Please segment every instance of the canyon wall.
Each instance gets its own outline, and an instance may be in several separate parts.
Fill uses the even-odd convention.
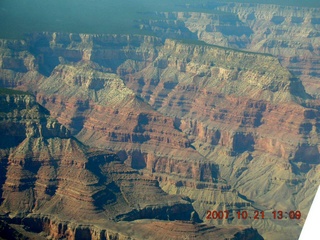
[[[299,233],[319,181],[319,102],[306,92],[301,81],[282,65],[277,58],[267,54],[261,54],[210,45],[198,42],[190,43],[179,40],[163,40],[157,37],[130,35],[97,35],[50,33],[30,34],[25,40],[16,41],[2,40],[0,58],[6,59],[0,70],[1,86],[26,90],[34,94],[38,102],[49,110],[51,115],[68,128],[68,132],[88,146],[116,152],[118,160],[98,165],[84,157],[82,163],[72,162],[87,170],[74,170],[67,182],[74,181],[82,174],[89,174],[91,179],[74,189],[75,185],[62,187],[76,192],[83,191],[88,202],[83,213],[92,212],[98,216],[105,211],[110,211],[114,221],[130,221],[141,218],[149,218],[179,220],[190,219],[193,210],[200,219],[209,224],[251,225],[267,236],[272,233],[280,239],[289,235],[293,237]],[[273,210],[289,211],[295,209],[303,213],[301,220],[288,221],[286,226],[271,218],[259,221],[236,219],[236,211],[244,209],[250,211],[263,210],[270,215]],[[230,210],[233,219],[219,221],[206,219],[207,210]],[[142,186],[160,194],[152,193],[144,204],[136,200],[145,198],[136,188],[135,177],[144,182]],[[67,212],[59,197],[54,197],[54,207],[71,216],[73,211]],[[122,213],[108,209],[108,204],[125,204],[126,210]],[[61,150],[64,142],[48,140],[45,147],[50,149],[57,144]],[[59,178],[65,174],[64,170],[59,171],[43,170]],[[41,200],[38,205],[45,212],[52,208]],[[94,204],[99,199],[107,205],[97,209]],[[36,148],[36,140],[25,140],[27,145]],[[24,204],[23,212],[31,211],[33,204]],[[101,182],[92,173],[109,177]],[[113,175],[112,168],[122,169],[119,174]],[[174,203],[163,206],[172,196]],[[177,194],[187,196],[182,198],[166,194]],[[42,185],[47,185],[50,179],[43,179]],[[110,177],[118,187],[107,181]],[[29,175],[20,170],[26,180]],[[18,178],[10,182],[21,182]],[[6,197],[7,191],[5,187],[3,193]],[[22,154],[21,161],[27,157]],[[59,192],[59,187],[53,191]]]
[[[320,29],[319,20],[319,9],[315,8],[299,8],[291,6],[285,6],[266,4],[242,3],[223,3],[207,4],[198,7],[198,12],[180,12],[160,12],[156,14],[161,20],[141,23],[141,27],[152,30],[156,34],[166,36],[166,32],[167,26],[162,22],[169,21],[179,21],[182,26],[178,29],[185,34],[193,34],[197,36],[196,38],[210,44],[226,47],[270,54],[278,57],[282,64],[301,79],[308,93],[318,98],[319,86],[319,46]]]
[[[0,213],[2,221],[0,237],[16,237],[24,240],[26,231],[17,226],[22,225],[34,235],[43,232],[39,237],[46,235],[56,239],[63,237],[70,239],[119,239],[144,238],[136,234],[131,234],[129,229],[135,229],[134,220],[145,219],[170,220],[175,225],[174,220],[186,221],[179,224],[184,228],[188,228],[200,220],[195,212],[189,198],[177,195],[169,195],[160,189],[159,182],[152,177],[140,173],[136,170],[124,165],[116,155],[107,151],[90,148],[84,145],[72,136],[70,131],[50,116],[48,111],[37,103],[34,96],[20,91],[0,89],[0,127],[2,136],[0,150],[1,192]],[[242,232],[244,229],[235,228],[230,231],[226,230],[227,234],[244,236],[251,234],[259,236],[256,231]],[[202,223],[203,231],[190,230],[190,234],[198,234],[202,233],[208,237],[214,235],[216,230],[209,232]],[[133,222],[130,226],[115,224],[120,221]],[[146,228],[145,223],[138,223],[140,229]],[[148,231],[155,231],[156,227],[147,226]],[[188,222],[191,218],[194,223]]]

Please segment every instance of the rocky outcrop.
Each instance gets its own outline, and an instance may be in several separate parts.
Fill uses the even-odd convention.
[[[258,203],[275,208],[287,207],[296,208],[300,203],[288,203],[279,205],[271,199],[275,197],[271,192],[284,188],[289,190],[291,181],[301,184],[301,191],[305,187],[307,175],[295,175],[306,162],[310,171],[314,172],[319,162],[318,148],[317,109],[309,109],[301,106],[312,99],[305,92],[301,82],[283,68],[276,58],[268,56],[203,45],[189,44],[168,40],[155,60],[155,64],[150,65],[142,71],[122,77],[127,80],[127,85],[139,92],[154,107],[164,114],[175,117],[175,126],[188,135],[194,147],[207,159],[214,159],[215,163],[219,162],[219,180],[225,179],[242,194]],[[195,200],[194,205],[202,203],[206,197],[201,195],[199,191],[175,187],[166,185],[167,192],[187,194],[191,199]],[[259,188],[254,190],[249,186],[253,179]],[[254,176],[258,171],[262,181],[257,181]],[[234,195],[231,202],[242,202]],[[143,80],[144,84],[138,85],[135,79]],[[201,218],[206,213],[197,208]],[[304,153],[300,158],[300,148]],[[272,171],[274,180],[269,177]],[[287,199],[283,195],[278,199]],[[281,175],[281,180],[275,177]],[[278,186],[274,181],[280,181]],[[266,184],[267,178],[270,183]]]
[[[171,20],[172,19],[163,19],[159,20],[147,19],[148,20],[145,19],[141,20],[137,20],[136,22],[137,28],[144,31],[148,31],[154,33],[157,37],[162,38],[184,39],[197,39],[197,38],[196,34],[191,32],[185,25],[183,21],[175,19]],[[156,14],[151,14],[151,16],[155,15],[159,15],[160,13]]]
[[[307,91],[314,96],[318,96],[318,87],[316,82],[319,80],[319,46],[317,43],[320,37],[318,23],[318,15],[319,9],[313,8],[299,8],[269,5],[250,5],[243,4],[241,5],[231,5],[219,8],[220,10],[232,12],[238,16],[241,21],[246,23],[250,26],[254,33],[252,34],[250,44],[247,49],[272,54],[279,57],[282,64],[290,69],[293,73],[301,78]],[[249,19],[251,15],[255,19]]]
[[[151,171],[156,171],[169,173],[184,172],[186,176],[198,179],[205,179],[212,182],[219,176],[214,164],[208,165],[202,163],[203,157],[190,147],[190,142],[183,133],[175,129],[174,120],[155,111],[132,91],[124,85],[123,80],[112,72],[121,71],[124,75],[144,68],[156,57],[158,50],[162,43],[160,39],[152,37],[132,36],[100,35],[53,34],[45,33],[29,37],[30,44],[37,47],[33,49],[38,59],[39,71],[44,74],[45,69],[50,70],[49,78],[40,75],[25,82],[25,78],[17,81],[21,88],[34,92],[37,96],[37,101],[50,110],[51,114],[72,131],[83,142],[92,146],[105,147],[119,153],[120,158],[132,167],[140,169],[145,167]],[[124,63],[127,67],[117,68],[126,58],[130,58]],[[53,56],[61,62],[52,61]],[[66,45],[70,50],[64,51]],[[47,65],[47,61],[55,65]],[[190,172],[185,172],[189,169],[194,169]],[[208,172],[205,177],[202,172]],[[130,68],[130,62],[134,64]]]
[[[279,129],[271,130],[281,124],[281,128],[286,127],[286,134],[296,135],[301,133],[301,137],[312,132],[312,126],[315,126],[314,133],[316,133],[316,122],[303,116],[305,111],[314,111],[302,108],[299,104],[309,98],[302,87],[301,82],[284,69],[274,57],[242,52],[227,52],[231,50],[207,46],[185,44],[172,41],[167,41],[155,62],[166,62],[166,66],[163,71],[159,66],[154,64],[137,73],[124,76],[127,81],[127,85],[140,92],[145,99],[149,99],[150,104],[161,112],[176,118],[175,126],[189,135],[197,137],[192,141],[200,141],[212,145],[220,145],[229,149],[228,151],[231,155],[259,149],[265,152],[276,154],[280,157],[287,158],[294,153],[295,147],[288,144],[283,148],[292,152],[281,152],[279,143],[279,149],[269,147],[263,142],[268,141],[265,135],[270,133],[279,131]],[[295,117],[296,123],[285,125],[283,121],[287,121],[288,112],[301,118]],[[143,88],[139,88],[134,79],[144,80]],[[151,80],[157,77],[152,74],[157,71],[161,71],[156,81]],[[165,87],[174,81],[173,88]],[[185,66],[180,68],[179,60]],[[235,58],[235,61],[230,61],[229,58]],[[246,129],[244,133],[241,129]]]
[[[207,210],[230,210],[234,213],[241,208],[250,211],[257,209],[301,210],[305,216],[313,196],[318,176],[319,155],[318,150],[318,103],[306,93],[300,81],[279,63],[278,59],[269,55],[236,50],[199,43],[188,43],[176,40],[167,40],[163,42],[159,38],[151,37],[111,35],[55,34],[44,33],[30,36],[28,42],[40,71],[33,70],[18,74],[12,69],[5,70],[6,76],[12,75],[10,84],[21,89],[27,89],[35,94],[38,102],[50,110],[51,114],[70,129],[77,138],[89,145],[115,151],[120,160],[102,164],[98,168],[86,169],[90,164],[89,160],[82,164],[86,170],[76,170],[68,181],[76,181],[78,174],[85,174],[89,171],[108,176],[106,180],[97,183],[94,176],[89,182],[95,182],[94,186],[85,182],[75,189],[71,187],[74,198],[80,192],[90,192],[84,196],[87,202],[84,213],[93,212],[98,215],[109,210],[113,220],[131,220],[145,218],[155,218],[163,220],[186,219],[185,215],[174,214],[176,205],[191,214],[190,202],[200,219],[205,220]],[[276,229],[287,231],[275,220],[258,221],[237,219],[233,214],[233,219],[215,222],[211,220],[208,224],[251,224],[267,235]],[[143,198],[136,189],[136,177],[144,187],[162,193],[142,204],[134,199]],[[287,225],[293,238],[300,230],[303,218]],[[126,207],[123,212],[108,208],[110,204],[117,204],[121,201]],[[186,199],[176,198],[171,201],[167,193],[187,195]],[[108,202],[96,210],[95,202]],[[112,168],[121,169],[121,174],[114,175]],[[64,171],[55,172],[56,176],[64,175]],[[27,146],[35,146],[35,142],[29,141]],[[74,214],[58,206],[69,215]],[[3,79],[2,84],[6,85],[8,81]],[[24,174],[25,180],[30,175]],[[58,192],[58,188],[51,191]]]
[[[50,238],[55,239],[59,239],[63,238],[68,239],[94,239],[101,240],[112,239],[116,240],[127,239],[164,239],[169,236],[175,239],[192,237],[199,239],[206,239],[214,237],[216,239],[230,239],[234,240],[241,239],[263,239],[257,231],[251,228],[221,228],[200,224],[183,221],[176,221],[172,222],[162,221],[154,221],[120,222],[116,224],[111,224],[107,227],[102,225],[95,225],[79,224],[63,221],[43,215],[32,215],[34,216],[15,220],[15,224],[10,224],[14,227],[11,227],[7,224],[0,222],[2,229],[5,229],[1,236],[13,239],[29,239],[25,236],[38,239],[45,239]],[[25,229],[29,231],[23,230],[19,225],[23,224]],[[11,231],[15,233],[15,235],[10,235]]]
[[[197,35],[198,39],[210,44],[270,54],[278,57],[283,65],[287,67],[302,80],[307,92],[317,97],[319,88],[317,83],[319,80],[319,21],[318,15],[319,9],[315,8],[299,8],[295,7],[266,4],[238,3],[232,3],[222,4],[217,3],[209,5],[201,6],[203,11],[199,10],[196,12],[171,12],[157,13],[157,17],[162,19],[155,23],[150,21],[147,28],[152,29],[153,27],[166,20],[183,22],[182,26],[179,30],[186,33],[190,31]],[[213,13],[208,13],[207,8],[211,9]]]
[[[2,141],[0,150],[1,176],[1,212],[9,216],[5,221],[19,223],[28,226],[30,231],[39,232],[43,231],[57,238],[63,236],[72,239],[90,239],[94,236],[100,239],[100,235],[105,233],[105,230],[96,234],[86,228],[82,228],[81,224],[93,225],[103,223],[105,227],[115,221],[132,221],[138,219],[189,220],[194,210],[189,200],[180,196],[170,195],[161,190],[158,182],[154,178],[142,175],[137,171],[121,163],[116,155],[107,152],[90,149],[71,136],[69,131],[55,120],[50,117],[47,110],[37,104],[33,96],[18,91],[1,89],[0,98],[1,109],[0,116],[0,123],[2,136],[8,136],[8,142]],[[53,226],[47,224],[52,219],[57,219],[73,226],[71,230],[63,225]],[[114,230],[115,234],[119,237],[122,230]],[[49,216],[44,219],[38,214]],[[195,216],[193,221],[200,221]],[[111,237],[114,233],[108,233]]]

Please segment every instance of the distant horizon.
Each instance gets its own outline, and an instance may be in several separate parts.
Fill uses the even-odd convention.
[[[7,0],[0,0],[0,118],[0,239],[13,239],[4,235],[38,238],[108,239],[113,238],[165,240],[174,239],[195,239],[199,240],[240,238],[250,240],[279,239],[283,240],[298,239],[304,222],[319,223],[315,219],[320,210],[320,143],[320,8],[307,8],[308,4],[320,5],[320,1],[281,0]],[[318,208],[309,210],[316,191],[317,195],[314,202]]]
[[[320,7],[320,1],[310,0],[306,1],[292,0],[228,0],[215,1],[201,0],[164,0],[160,1],[140,0],[133,1],[131,0],[118,0],[117,2],[110,0],[91,0],[87,1],[75,0],[48,0],[44,1],[40,0],[1,0],[0,5],[0,38],[9,38],[13,39],[22,38],[24,33],[41,32],[45,31],[54,32],[64,32],[98,34],[107,33],[137,33],[137,29],[134,29],[135,20],[144,18],[143,13],[159,11],[202,11],[209,12],[213,9],[206,9],[201,5],[214,2],[220,3],[235,2],[286,5],[304,7]],[[189,8],[185,8],[186,4],[194,5]]]

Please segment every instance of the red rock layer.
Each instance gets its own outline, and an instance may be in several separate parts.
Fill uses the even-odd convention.
[[[45,76],[29,71],[22,75],[14,75],[12,82],[22,88],[28,88],[36,93],[38,101],[49,109],[55,117],[68,126],[80,139],[89,144],[117,151],[120,158],[136,169],[147,169],[149,173],[153,171],[153,177],[162,181],[161,185],[168,193],[181,193],[190,197],[201,218],[205,218],[205,210],[212,207],[211,203],[216,203],[215,207],[242,206],[276,208],[283,210],[300,208],[303,212],[307,212],[313,188],[307,180],[317,181],[319,157],[318,142],[319,115],[316,102],[307,95],[301,83],[272,56],[203,45],[190,44],[169,40],[162,44],[160,40],[152,37],[69,35],[61,34],[42,34],[33,36],[32,44],[38,49],[37,56],[43,56],[36,61],[40,70]],[[218,193],[212,193],[206,189],[196,189],[204,182],[217,184]],[[72,49],[83,57],[69,58],[69,53]],[[126,219],[131,217],[132,211],[122,217]],[[144,98],[150,105],[142,101],[137,94]],[[273,227],[261,228],[265,231],[269,231]],[[5,72],[14,74],[13,69]],[[28,80],[27,76],[33,76],[32,80]],[[197,185],[192,181],[201,181]],[[149,209],[145,209],[144,214],[148,213]],[[300,228],[294,224],[296,231]]]
[[[69,132],[55,120],[49,117],[48,112],[37,104],[32,96],[13,91],[13,94],[0,94],[1,117],[0,124],[2,133],[6,136],[16,137],[15,141],[2,142],[0,154],[1,188],[1,212],[7,214],[12,218],[18,219],[35,214],[43,214],[70,222],[78,221],[82,223],[101,223],[124,220],[151,219],[189,220],[193,211],[193,207],[189,201],[179,196],[169,195],[160,188],[158,182],[151,177],[143,176],[136,171],[120,162],[116,155],[103,151],[92,150],[82,144],[77,140],[71,137]],[[15,133],[15,125],[25,131]],[[5,128],[10,123],[9,128]]]

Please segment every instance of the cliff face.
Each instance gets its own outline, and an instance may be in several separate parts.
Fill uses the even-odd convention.
[[[119,152],[120,159],[137,169],[147,168],[145,169],[164,173],[183,172],[185,176],[200,180],[204,179],[211,182],[217,178],[218,172],[213,164],[206,164],[202,161],[203,157],[196,151],[190,147],[190,142],[185,135],[175,128],[173,119],[156,112],[130,89],[124,85],[123,80],[117,75],[111,72],[117,72],[118,66],[128,59],[127,64],[132,66],[125,69],[126,72],[137,71],[146,67],[156,56],[161,43],[160,39],[152,37],[132,36],[104,36],[65,34],[42,34],[28,37],[38,60],[36,64],[40,72],[50,76],[46,77],[35,71],[29,71],[22,78],[18,77],[14,78],[10,84],[16,84],[37,94],[37,101],[50,110],[51,114],[70,129],[81,141],[92,146],[107,148]],[[29,74],[33,76],[26,80]],[[43,73],[50,69],[50,73]],[[58,59],[56,63],[52,58]]]
[[[305,196],[306,188],[310,187],[306,180],[310,177],[316,175],[319,162],[318,141],[319,141],[318,128],[319,114],[317,109],[309,109],[302,106],[309,98],[300,82],[273,57],[262,55],[208,46],[191,45],[167,40],[153,63],[138,73],[122,75],[129,87],[140,93],[156,109],[163,114],[175,117],[175,126],[187,134],[194,147],[209,161],[219,164],[219,180],[227,179],[227,183],[239,191],[240,195],[233,191],[229,195],[208,191],[209,185],[200,190],[194,189],[190,191],[190,185],[186,182],[182,182],[179,187],[163,182],[163,188],[168,192],[188,195],[191,199],[195,199],[194,205],[201,216],[206,215],[203,209],[204,203],[208,206],[217,205],[213,208],[232,209],[235,202],[246,205],[247,210],[260,204],[274,208],[307,208]],[[237,199],[243,194],[250,199],[255,199],[253,204]],[[289,196],[295,192],[300,196],[294,200]],[[294,183],[299,186],[299,190],[293,190]],[[122,68],[121,64],[119,73],[123,73]],[[137,80],[145,82],[138,84]],[[254,226],[259,225],[255,221]]]
[[[9,223],[19,223],[29,227],[30,231],[37,232],[43,231],[55,238],[66,237],[70,239],[104,239],[112,235],[116,239],[125,239],[130,237],[127,232],[117,228],[114,223],[118,221],[132,221],[138,219],[181,220],[190,220],[191,214],[194,210],[189,200],[176,195],[169,195],[160,189],[158,181],[149,176],[143,176],[137,171],[121,163],[116,155],[103,151],[91,150],[72,137],[67,129],[48,115],[48,111],[36,103],[35,97],[18,91],[1,89],[0,96],[0,126],[2,139],[0,149],[1,193],[0,212],[8,216],[3,219]],[[8,234],[16,232],[5,224],[3,234]],[[235,234],[240,229],[234,229],[231,233]],[[192,220],[199,221],[195,214]],[[95,230],[94,224],[101,226]],[[204,230],[204,233],[211,235],[208,231]],[[81,228],[81,224],[88,225]],[[184,223],[187,228],[189,223]]]
[[[295,144],[302,143],[305,134],[310,134],[317,139],[317,110],[306,109],[298,104],[308,98],[299,80],[289,73],[274,57],[242,52],[232,51],[215,47],[191,45],[171,41],[167,41],[154,62],[156,62],[139,72],[122,76],[127,80],[127,85],[139,92],[155,108],[160,112],[176,118],[175,125],[189,135],[194,136],[193,142],[199,141],[213,146],[219,145],[229,150],[229,155],[235,155],[256,149],[287,159],[295,154]],[[274,147],[265,144],[275,138],[274,134],[279,131],[280,126],[285,129],[286,138],[278,137]],[[296,143],[286,143],[290,135],[295,139]],[[134,79],[145,82],[140,87]],[[315,113],[312,117],[308,116],[308,112]],[[281,145],[286,145],[282,151]],[[119,67],[121,73],[123,66]],[[165,64],[160,67],[159,63]]]
[[[157,15],[162,19],[156,23],[150,22],[145,24],[145,28],[152,28],[152,26],[156,26],[166,20],[183,22],[180,31],[196,34],[198,39],[210,44],[258,52],[271,54],[279,58],[283,66],[287,67],[302,80],[307,92],[317,97],[319,90],[318,84],[319,78],[319,39],[320,35],[319,28],[319,9],[313,8],[301,8],[266,4],[229,3],[204,6],[206,9],[210,8],[212,13],[207,11],[191,12],[159,13]]]
[[[31,237],[45,240],[45,236],[56,239],[148,239],[147,234],[154,239],[162,239],[166,236],[174,236],[179,237],[183,234],[201,239],[211,238],[221,231],[232,240],[241,237],[253,237],[260,239],[260,235],[254,229],[234,228],[224,229],[183,221],[163,222],[159,221],[135,222],[129,222],[137,219],[188,220],[199,221],[189,200],[176,195],[169,195],[160,189],[158,182],[154,178],[142,175],[137,171],[122,164],[114,154],[90,149],[72,137],[67,129],[48,115],[48,111],[36,103],[35,98],[28,94],[14,90],[0,89],[0,126],[2,138],[0,150],[1,180],[0,237],[6,239],[27,239]],[[175,230],[158,233],[159,226],[168,230],[168,225]]]
[[[132,175],[133,179],[129,181],[130,177],[122,181],[123,187],[135,178],[139,178],[137,172],[125,167],[121,167],[115,155],[99,152],[93,152],[72,137],[67,129],[48,116],[48,112],[37,104],[33,96],[13,93],[14,94],[1,94],[1,132],[10,141],[2,142],[1,151],[2,167],[5,173],[2,177],[3,186],[2,205],[3,210],[18,214],[34,212],[50,213],[53,207],[57,208],[61,204],[59,211],[63,215],[63,210],[68,211],[68,216],[83,214],[81,219],[91,218],[85,210],[99,211],[99,204],[113,195],[105,186],[107,181],[111,183],[122,178],[117,171]],[[146,186],[156,187],[156,182],[144,179]],[[72,207],[81,203],[83,212],[81,213]],[[133,189],[123,190],[124,194],[134,194]],[[107,175],[112,175],[111,179],[104,180]],[[60,204],[52,204],[58,200]],[[25,201],[18,201],[18,199],[25,199]],[[143,206],[143,201],[139,204]],[[115,199],[110,198],[111,202]],[[77,203],[73,206],[72,202]],[[161,199],[162,204],[164,199]]]
[[[24,217],[23,221],[24,227],[31,230],[28,232],[14,229],[17,225],[12,227],[4,222],[0,222],[0,230],[1,228],[0,236],[6,239],[48,239],[46,238],[59,239],[63,238],[68,240],[75,239],[90,239],[94,240],[111,239],[118,240],[141,239],[159,239],[163,240],[169,237],[176,239],[192,237],[194,238],[203,240],[213,238],[220,240],[229,239],[233,240],[246,239],[254,239],[258,240],[263,239],[257,231],[251,228],[236,227],[222,228],[211,226],[204,224],[192,224],[182,221],[154,221],[154,220],[130,222],[118,222],[116,228],[114,224],[109,224],[109,229],[104,229],[100,226],[95,226],[83,224],[70,223],[56,219],[49,218],[45,216]],[[46,237],[43,232],[44,231],[50,234]]]
[[[307,212],[315,190],[314,183],[318,183],[319,171],[319,119],[318,104],[305,91],[300,81],[278,62],[277,58],[264,54],[258,54],[212,46],[187,43],[171,40],[162,42],[160,38],[141,36],[66,34],[41,33],[29,36],[27,40],[18,42],[3,41],[2,58],[11,53],[12,62],[19,60],[22,68],[32,58],[33,68],[19,72],[15,68],[3,67],[0,72],[1,84],[31,91],[35,94],[38,102],[45,107],[79,139],[85,144],[116,151],[120,161],[100,163],[98,170],[88,159],[76,164],[86,170],[75,170],[68,178],[72,183],[87,173],[91,179],[70,192],[83,191],[86,201],[84,215],[92,211],[99,216],[105,211],[109,211],[115,221],[145,218],[151,214],[156,219],[185,219],[184,211],[191,214],[194,209],[202,220],[216,224],[231,224],[235,225],[250,224],[266,234],[277,229],[293,237],[299,233],[303,219],[289,222],[286,227],[271,219],[259,221],[236,219],[235,212],[241,208],[252,212],[256,209],[301,210],[304,217]],[[215,209],[233,211],[233,219],[220,221],[206,220],[206,211]],[[134,199],[145,199],[136,189],[135,178],[143,182],[144,189],[149,187],[161,195],[153,194],[144,204]],[[50,149],[78,149],[76,143],[64,147],[62,140],[46,140],[47,156],[54,155]],[[166,193],[187,195],[191,200],[192,206],[185,200],[174,197],[174,205],[162,205],[163,199],[171,199]],[[109,210],[108,205],[119,201],[125,203],[126,209],[122,214],[115,209]],[[17,142],[19,149],[26,145],[36,148],[37,140],[25,140],[21,137]],[[72,215],[72,210],[68,211],[56,196],[53,200],[65,214]],[[43,170],[62,179],[66,170]],[[53,209],[41,200],[35,205],[41,209]],[[91,172],[108,177],[104,180],[96,181],[96,175],[91,176]],[[95,208],[95,202],[107,202],[106,207]],[[122,169],[119,174],[113,175],[113,168]],[[32,173],[23,173],[24,178],[33,177]],[[48,184],[49,179],[44,179],[42,185]],[[174,206],[179,206],[179,211],[174,211]],[[26,159],[25,154],[19,159]],[[53,192],[60,192],[58,187]],[[164,192],[159,188],[158,181]]]

